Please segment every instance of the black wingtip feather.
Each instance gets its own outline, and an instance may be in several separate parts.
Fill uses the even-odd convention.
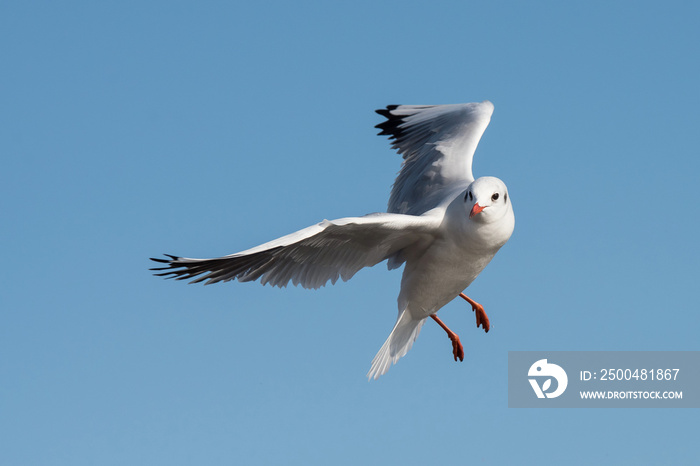
[[[160,264],[168,264],[168,267],[157,267],[148,269],[152,271],[157,271],[170,270],[179,266],[173,264],[173,262],[179,260],[180,257],[168,254],[163,254],[170,259],[155,258],[151,257],[149,259]],[[162,274],[153,274],[156,276],[160,276],[167,275],[167,272]]]
[[[394,110],[400,106],[401,105],[387,105],[387,107],[383,109],[379,109],[375,110],[375,113],[384,116],[388,118],[392,116],[391,115],[390,112]]]
[[[400,106],[398,105],[389,105],[384,109],[375,110],[376,113],[386,118],[387,120],[374,126],[376,128],[381,130],[377,135],[387,135],[391,137],[388,139],[398,139],[404,131],[399,127],[404,121],[404,117],[395,115],[391,113],[394,110]]]

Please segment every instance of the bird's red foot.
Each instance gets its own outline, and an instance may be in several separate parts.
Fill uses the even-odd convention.
[[[460,296],[468,302],[469,302],[472,307],[472,309],[475,313],[477,329],[481,325],[487,334],[490,329],[490,322],[486,313],[482,305],[473,300],[467,296],[463,293],[460,293]]]
[[[455,333],[454,336],[449,336],[452,343],[454,360],[457,361],[457,360],[462,361],[464,360],[464,350],[460,340],[458,336]]]
[[[462,361],[464,360],[464,350],[460,340],[457,334],[449,329],[436,315],[429,316],[438,323],[446,332],[448,336],[452,343],[454,360],[457,361],[457,360]]]

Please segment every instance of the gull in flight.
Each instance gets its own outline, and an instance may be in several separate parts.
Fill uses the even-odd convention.
[[[289,283],[315,289],[342,278],[345,282],[361,269],[386,260],[389,270],[404,266],[398,301],[398,318],[387,339],[373,360],[367,377],[377,379],[410,350],[427,318],[431,318],[444,329],[451,341],[454,360],[464,360],[464,350],[457,334],[448,328],[435,313],[458,296],[470,303],[476,316],[476,324],[488,332],[491,324],[482,306],[463,293],[511,236],[514,226],[514,213],[506,186],[500,179],[488,176],[475,179],[472,174],[472,159],[478,143],[490,120],[494,107],[490,101],[477,103],[442,105],[391,105],[376,112],[387,119],[376,126],[403,158],[402,166],[391,192],[387,212],[325,221],[247,250],[218,258],[196,259],[167,255],[167,259],[151,259],[165,265],[152,269],[159,276],[209,284],[234,280],[245,282],[258,280],[263,284],[284,287]]]

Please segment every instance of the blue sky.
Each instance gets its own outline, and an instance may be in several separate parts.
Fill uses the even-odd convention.
[[[694,464],[697,458],[697,410],[520,410],[507,408],[507,353],[516,350],[698,350],[698,156],[700,7],[690,2],[117,2],[25,2],[0,5],[0,141],[3,159],[0,181],[3,256],[0,334],[0,463],[9,465],[396,464],[563,462],[570,464]],[[209,258],[242,250],[323,220],[384,210],[400,159],[373,127],[381,120],[372,110],[391,104],[455,103],[493,100],[496,110],[475,157],[474,174],[498,176],[508,184],[516,215],[515,234],[467,292],[486,307],[493,329],[487,334],[475,328],[473,314],[463,302],[451,302],[439,314],[462,338],[467,356],[461,365],[452,361],[449,342],[440,328],[428,322],[412,351],[376,383],[363,376],[394,323],[400,274],[381,265],[361,272],[351,281],[317,291],[234,283],[205,287],[152,278],[148,257],[166,253]]]

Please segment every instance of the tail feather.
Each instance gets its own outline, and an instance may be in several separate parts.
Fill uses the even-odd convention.
[[[416,320],[412,318],[406,309],[401,314],[389,336],[379,351],[373,359],[371,368],[367,375],[368,379],[377,379],[388,371],[391,365],[395,363],[409,351],[419,334],[425,319]]]

